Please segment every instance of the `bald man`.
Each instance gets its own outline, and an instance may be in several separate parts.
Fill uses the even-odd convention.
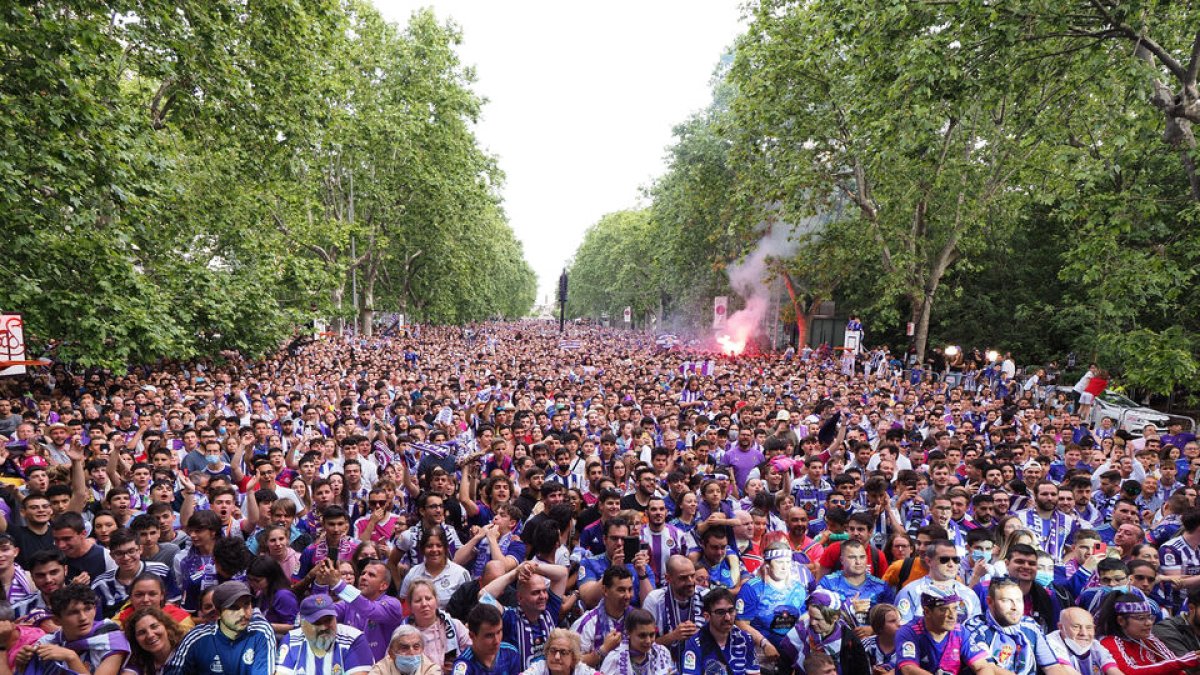
[[[1121,672],[1110,653],[1095,638],[1095,628],[1092,615],[1084,609],[1077,607],[1071,607],[1061,611],[1057,630],[1050,634],[1047,639],[1052,649],[1057,656],[1070,662],[1075,671],[1083,674],[1098,673],[1105,675],[1121,675]]]
[[[659,633],[657,643],[669,648],[677,661],[681,658],[684,645],[688,639],[698,632],[702,624],[701,595],[696,583],[696,567],[692,560],[682,555],[671,555],[666,562],[666,586],[654,590],[648,594],[643,606],[654,617]]]

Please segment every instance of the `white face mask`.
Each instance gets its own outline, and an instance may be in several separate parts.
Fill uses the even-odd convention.
[[[1090,650],[1093,644],[1089,643],[1082,643],[1070,638],[1064,638],[1064,642],[1070,651],[1077,656],[1081,656]]]

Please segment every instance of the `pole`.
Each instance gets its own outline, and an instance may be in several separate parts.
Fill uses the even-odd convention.
[[[565,331],[565,312],[568,295],[568,276],[565,268],[560,275],[559,284],[560,320],[560,334]]]

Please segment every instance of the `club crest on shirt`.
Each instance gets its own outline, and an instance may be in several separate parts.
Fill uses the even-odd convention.
[[[998,661],[1001,663],[1007,663],[1013,655],[1014,650],[1013,645],[1005,644],[1001,649],[998,655]]]
[[[253,648],[248,648],[244,653],[242,659],[243,663],[247,665],[253,665],[255,658],[255,652]]]

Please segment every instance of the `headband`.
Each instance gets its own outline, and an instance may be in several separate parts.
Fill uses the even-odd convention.
[[[1122,615],[1135,614],[1154,613],[1152,607],[1147,602],[1119,602],[1115,604],[1115,609],[1117,613]]]
[[[769,550],[765,553],[764,560],[769,561],[784,558],[792,558],[792,551],[781,548],[774,548]]]

